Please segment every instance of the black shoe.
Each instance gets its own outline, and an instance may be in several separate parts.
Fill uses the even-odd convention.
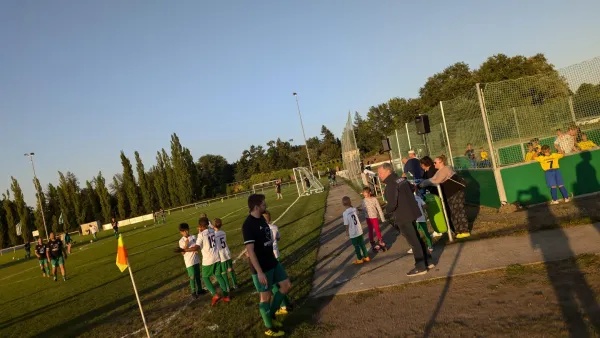
[[[407,276],[411,277],[412,276],[424,275],[425,274],[428,272],[426,269],[422,269],[418,268],[415,267],[407,273]]]
[[[208,291],[205,289],[200,289],[202,290],[198,290],[197,295],[202,295],[207,293]]]

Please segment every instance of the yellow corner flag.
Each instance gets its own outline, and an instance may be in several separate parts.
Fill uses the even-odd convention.
[[[128,268],[128,258],[127,251],[125,247],[123,242],[122,235],[119,235],[118,242],[118,246],[116,260],[116,264],[119,269],[123,272]]]

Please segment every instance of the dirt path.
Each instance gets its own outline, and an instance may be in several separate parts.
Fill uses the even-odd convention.
[[[460,336],[501,337],[596,337],[600,336],[600,309],[598,305],[600,298],[600,257],[593,255],[585,255],[575,259],[530,266],[512,266],[504,270],[476,274],[339,296],[318,298],[312,301],[319,304],[312,333],[330,337],[456,337]]]
[[[534,231],[527,235],[502,237],[444,245],[443,241],[436,243],[433,255],[436,267],[427,274],[419,277],[407,277],[405,273],[412,268],[414,261],[411,255],[405,254],[408,247],[404,238],[396,236],[396,231],[389,226],[384,226],[384,238],[389,247],[387,252],[371,255],[373,261],[355,267],[350,263],[354,258],[354,252],[348,240],[344,238],[344,228],[341,216],[343,209],[340,201],[344,195],[351,197],[353,205],[359,205],[360,197],[347,185],[339,185],[330,191],[325,218],[326,222],[321,233],[321,246],[318,253],[318,261],[314,276],[311,296],[318,297],[348,293],[436,278],[459,275],[501,268],[514,264],[529,264],[538,262],[562,260],[586,253],[600,253],[600,224],[563,228],[541,231]]]

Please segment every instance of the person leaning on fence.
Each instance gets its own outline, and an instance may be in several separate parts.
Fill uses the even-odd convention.
[[[429,156],[425,156],[420,159],[420,163],[421,167],[423,170],[423,179],[429,179],[433,177],[437,172],[437,168],[435,168],[433,161]],[[438,191],[437,188],[433,187],[426,187],[425,190],[432,194],[438,195]]]
[[[551,190],[552,201],[551,204],[558,204],[558,198],[557,187],[560,190],[565,202],[569,202],[569,195],[564,185],[564,181],[561,173],[559,169],[559,160],[565,156],[560,153],[551,153],[550,147],[545,144],[542,148],[542,154],[535,159],[540,162],[541,166],[545,173],[545,177],[547,185]]]
[[[489,153],[483,148],[484,147],[480,148],[480,158],[479,167],[482,168],[489,168],[491,167],[491,163],[489,159]]]
[[[465,157],[469,160],[471,169],[476,167],[476,161],[475,150],[473,149],[471,143],[467,144],[467,149],[465,152]]]
[[[428,186],[434,184],[440,184],[442,189],[443,197],[447,202],[449,208],[450,220],[457,234],[456,238],[465,238],[470,236],[468,221],[465,206],[465,192],[466,184],[462,178],[448,166],[446,166],[446,158],[443,154],[435,159],[434,164],[438,171],[432,178],[425,180],[419,186]]]
[[[409,158],[407,160],[404,164],[403,173],[402,177],[407,177],[406,174],[409,173],[412,175],[413,179],[417,180],[422,179],[423,174],[423,170],[420,166],[419,161],[416,157],[416,154],[414,150],[409,150],[408,153]]]
[[[592,141],[590,139],[589,141],[586,134],[582,132],[581,137],[581,141],[577,143],[577,146],[581,151],[592,150],[599,147]]]
[[[557,136],[554,142],[554,145],[557,151],[563,155],[567,155],[577,151],[575,144],[575,138],[571,134],[572,132],[567,133],[563,133],[561,129],[557,129]]]
[[[525,156],[525,162],[528,162],[535,161],[536,157],[537,157],[539,152],[537,151],[532,142],[528,142],[530,143],[527,143],[527,152]]]
[[[386,162],[378,168],[378,173],[380,178],[386,185],[384,194],[387,202],[386,207],[386,212],[393,214],[395,223],[413,250],[413,255],[415,262],[415,267],[406,274],[409,276],[415,276],[427,273],[435,264],[428,264],[428,253],[424,242],[418,235],[417,229],[415,221],[422,215],[413,194],[410,184],[407,180],[402,179],[395,174],[391,164]]]

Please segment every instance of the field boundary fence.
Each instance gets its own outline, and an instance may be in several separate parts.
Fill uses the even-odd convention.
[[[408,156],[408,150],[416,151],[417,157],[446,155],[449,164],[457,170],[493,170],[500,200],[504,202],[506,198],[500,169],[524,163],[528,158],[527,153],[536,151],[528,143],[547,145],[557,152],[554,142],[560,134],[571,133],[576,145],[586,139],[600,145],[600,56],[587,61],[541,74],[491,83],[477,83],[467,91],[449,100],[442,101],[425,113],[429,118],[431,133],[424,135],[417,134],[415,124],[411,122],[401,126],[388,136],[392,149],[392,162],[397,170],[402,170],[402,159]],[[356,146],[356,141],[346,136],[341,138],[345,170],[360,166],[360,155]],[[353,134],[350,115],[343,134]]]

